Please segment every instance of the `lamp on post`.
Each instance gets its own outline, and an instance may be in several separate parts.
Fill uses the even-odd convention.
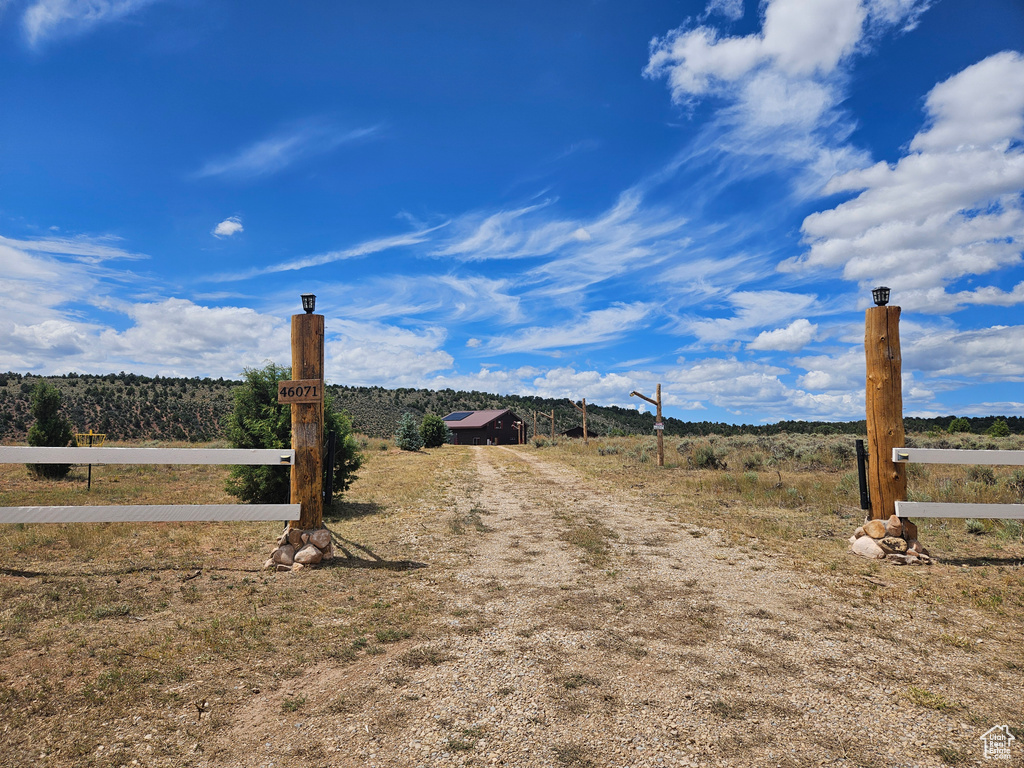
[[[301,297],[303,310],[308,314],[312,314],[315,309],[315,305],[316,295],[311,293],[305,293],[301,295]]]
[[[882,307],[888,304],[890,296],[890,287],[880,286],[872,289],[872,294],[873,300],[876,306]]]

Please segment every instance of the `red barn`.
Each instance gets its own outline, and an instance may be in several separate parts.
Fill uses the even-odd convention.
[[[496,410],[466,411],[453,412],[442,418],[453,434],[453,445],[484,445],[519,444],[525,434],[523,421],[509,409]]]

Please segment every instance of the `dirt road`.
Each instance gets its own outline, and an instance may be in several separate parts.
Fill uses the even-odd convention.
[[[308,670],[299,684],[310,704],[300,716],[283,715],[280,696],[258,696],[221,737],[232,754],[249,754],[246,765],[401,766],[492,765],[515,766],[930,766],[983,764],[980,737],[1001,716],[1019,715],[1019,671],[1000,665],[1004,650],[1018,641],[990,626],[984,645],[942,642],[959,625],[987,621],[982,617],[946,616],[939,610],[908,617],[894,592],[806,575],[753,540],[731,541],[636,495],[610,493],[535,453],[501,448],[474,448],[469,472],[448,487],[440,512],[445,530],[413,531],[399,544],[429,566],[416,575],[415,589],[444,605],[429,633],[387,646],[387,652],[336,668]],[[1024,746],[1017,746],[1014,760],[1002,765],[1021,765]]]

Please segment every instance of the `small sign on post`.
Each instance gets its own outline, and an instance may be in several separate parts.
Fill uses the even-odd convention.
[[[278,381],[278,404],[319,403],[323,401],[323,381],[315,379],[286,381]]]

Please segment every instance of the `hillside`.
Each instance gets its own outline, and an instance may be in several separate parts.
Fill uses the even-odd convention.
[[[0,375],[0,441],[23,442],[31,425],[30,394],[35,382],[46,380],[62,392],[64,412],[77,430],[106,433],[111,440],[209,441],[223,437],[223,422],[233,407],[233,391],[241,382],[221,379],[147,377],[129,373],[43,377],[10,372]],[[529,438],[534,434],[534,414],[554,414],[556,434],[581,424],[580,414],[568,400],[467,391],[369,387],[329,385],[326,390],[335,398],[336,408],[348,411],[356,431],[372,437],[390,438],[402,413],[409,412],[419,419],[428,412],[442,416],[452,411],[509,408],[525,421]],[[705,421],[689,422],[669,417],[665,421],[667,435],[814,433],[864,434],[864,421],[844,422],[783,421],[766,425],[739,425]],[[654,414],[620,407],[588,405],[588,427],[600,434],[641,434],[653,432]],[[948,427],[954,415],[927,419],[906,417],[906,431],[919,432]],[[984,433],[998,416],[967,418],[975,434]],[[1024,433],[1024,417],[1005,418],[1013,434]],[[536,427],[540,435],[550,435],[551,421],[544,416],[537,416]]]

